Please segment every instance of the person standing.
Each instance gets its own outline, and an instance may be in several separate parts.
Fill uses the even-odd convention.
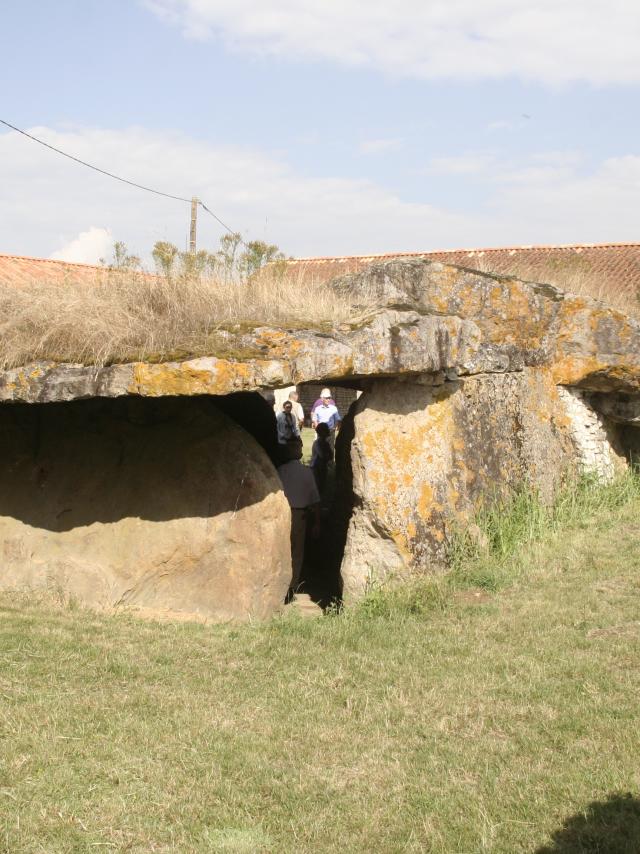
[[[316,438],[312,447],[312,455],[310,467],[314,475],[321,498],[324,498],[328,469],[334,458],[333,450],[329,441],[329,427],[324,423],[319,423],[316,428]]]
[[[304,425],[304,411],[302,406],[299,402],[299,396],[297,390],[294,390],[289,393],[288,397],[292,404],[292,411],[298,422],[299,429],[301,430]]]
[[[324,399],[328,399],[330,404],[336,405],[334,399],[332,398],[330,389],[324,388],[321,393],[320,397],[315,401],[311,409],[311,418],[313,421],[313,414],[317,407],[321,405]]]
[[[335,447],[335,436],[341,422],[341,418],[337,406],[332,401],[331,394],[329,389],[323,389],[321,396],[321,403],[312,411],[312,426],[317,430],[318,424],[326,424],[329,431],[329,435],[328,440],[331,446],[332,453]]]
[[[302,452],[302,440],[288,442],[285,453],[285,461],[277,469],[291,512],[291,543],[292,577],[287,600],[297,591],[301,583],[307,522],[307,513],[313,513],[312,537],[317,538],[320,534],[320,497],[312,471],[301,462]]]
[[[292,410],[292,401],[288,400],[283,403],[283,409],[276,417],[278,441],[279,445],[285,445],[289,442],[300,440],[300,433],[297,419]]]

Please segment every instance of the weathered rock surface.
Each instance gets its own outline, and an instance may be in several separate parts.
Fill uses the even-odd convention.
[[[44,588],[90,605],[110,609],[127,607],[146,614],[220,620],[268,617],[280,606],[290,580],[289,511],[275,470],[261,447],[241,428],[205,402],[124,400],[54,404],[47,407],[12,406],[0,408],[0,435],[4,464],[0,470],[0,587]]]
[[[618,465],[624,465],[612,427],[608,430],[580,392],[576,398],[556,386],[549,371],[529,368],[517,373],[476,376],[431,387],[381,379],[356,404],[351,455],[355,504],[349,527],[342,569],[346,597],[357,597],[370,585],[386,578],[442,568],[448,539],[453,531],[465,526],[482,505],[506,496],[525,483],[549,499],[566,476],[583,468],[609,478]]]
[[[50,402],[97,397],[221,394],[285,386],[301,382],[360,381],[382,376],[409,376],[439,372],[452,376],[511,372],[534,366],[551,368],[555,382],[596,391],[640,393],[640,325],[628,316],[594,301],[566,295],[554,287],[492,276],[423,260],[388,261],[333,283],[337,293],[348,293],[362,315],[359,321],[321,332],[265,328],[229,335],[227,346],[244,354],[241,359],[205,357],[185,361],[154,364],[141,362],[100,368],[56,363],[38,363],[0,373],[0,401]]]
[[[274,613],[289,582],[288,509],[269,458],[244,431],[189,397],[224,395],[306,382],[341,383],[364,390],[350,427],[353,443],[345,449],[353,476],[354,507],[348,528],[342,572],[347,595],[360,595],[369,580],[432,570],[440,565],[451,528],[468,520],[480,505],[527,482],[549,497],[568,472],[584,469],[609,478],[631,450],[640,450],[640,327],[636,321],[599,303],[566,295],[550,286],[497,277],[418,259],[385,262],[333,282],[336,294],[347,294],[355,307],[353,322],[320,331],[265,328],[227,333],[223,355],[157,364],[142,362],[101,368],[40,362],[0,374],[0,401],[48,406],[0,407],[0,421],[6,465],[0,481],[0,584],[55,585],[87,602],[113,607],[117,603],[220,619]],[[163,407],[168,416],[147,418],[136,404]],[[229,400],[229,413],[240,412],[245,403]],[[254,434],[268,448],[256,420]],[[95,397],[114,401],[75,403]]]

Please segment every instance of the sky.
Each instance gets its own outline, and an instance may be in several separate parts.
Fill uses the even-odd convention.
[[[640,3],[633,0],[323,0],[4,0],[0,7],[0,118],[83,160],[135,182],[184,198],[198,197],[234,231],[278,245],[287,255],[300,257],[518,245],[639,241],[640,237]],[[190,205],[141,191],[84,168],[0,125],[0,252],[94,263],[109,256],[116,239],[147,261],[157,239],[187,248]],[[198,247],[216,251],[223,228],[202,210],[198,220]]]

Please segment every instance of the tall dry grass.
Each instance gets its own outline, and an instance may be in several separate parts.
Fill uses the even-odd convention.
[[[234,330],[241,332],[263,324],[315,328],[352,319],[376,303],[373,293],[368,297],[359,292],[358,305],[353,305],[347,289],[339,293],[321,276],[315,277],[304,269],[289,273],[276,266],[247,281],[206,278],[153,276],[135,271],[105,271],[90,282],[57,284],[35,281],[28,285],[0,289],[0,370],[43,360],[99,365],[130,361],[183,359],[204,355],[227,354],[233,350]],[[634,287],[618,287],[614,281],[595,276],[581,263],[539,269],[517,259],[509,269],[493,270],[489,258],[473,259],[476,269],[555,285],[568,292],[599,299],[630,314],[639,315],[640,308]]]
[[[350,308],[345,298],[338,297],[324,284],[305,279],[279,276],[263,276],[249,282],[203,278],[177,278],[157,277],[131,271],[111,271],[88,283],[53,284],[34,282],[26,286],[1,289],[0,294],[0,365],[4,369],[42,360],[101,365],[143,359],[171,359],[214,354],[229,343],[228,331],[239,325],[244,329],[269,324],[316,326],[347,319]]]

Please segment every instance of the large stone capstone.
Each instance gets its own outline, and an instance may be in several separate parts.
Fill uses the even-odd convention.
[[[101,367],[40,361],[0,373],[0,401],[52,402],[94,397],[193,395],[213,395],[280,387],[303,382],[358,382],[379,377],[409,377],[443,372],[447,379],[490,373],[520,372],[524,367],[549,368],[556,384],[604,392],[640,394],[640,326],[635,319],[594,300],[566,294],[555,287],[467,270],[421,259],[384,262],[333,282],[331,288],[354,303],[354,320],[328,328],[306,330],[264,327],[230,329],[221,333],[221,351],[242,354],[235,358],[213,354],[180,362],[118,364]]]
[[[253,437],[204,400],[167,399],[155,401],[131,398],[115,401],[101,400],[42,406],[13,406],[0,408],[0,443],[4,460],[0,472],[0,587],[45,590],[100,608],[129,609],[148,615],[221,620],[269,617],[281,604],[290,580],[289,510],[272,463]]]

